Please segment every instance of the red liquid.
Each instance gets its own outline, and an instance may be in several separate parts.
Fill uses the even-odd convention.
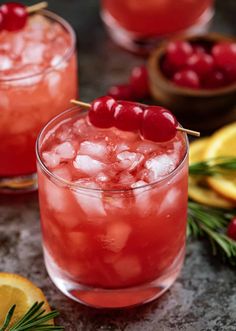
[[[54,180],[38,167],[40,203],[44,247],[52,262],[57,269],[58,277],[84,285],[106,289],[119,289],[141,285],[178,272],[182,262],[185,244],[187,201],[187,177],[188,169],[187,158],[180,164],[187,152],[183,134],[179,133],[173,141],[163,144],[157,144],[147,141],[142,141],[136,133],[125,133],[116,129],[100,130],[86,124],[84,120],[76,117],[58,125],[59,120],[54,123],[56,130],[51,125],[40,142],[40,156],[51,172],[79,187],[68,187]],[[103,306],[122,306],[144,301],[157,291],[150,287],[143,292],[135,291],[123,300],[122,293],[113,299],[105,293],[98,295],[85,292],[79,296],[80,300],[95,305],[104,300]],[[121,158],[128,152],[127,157],[133,158],[133,163]],[[110,189],[119,189],[115,193]],[[85,162],[87,155],[91,158]],[[151,181],[159,181],[151,185]],[[141,185],[146,187],[135,188]],[[172,171],[178,166],[178,170]]]
[[[5,31],[0,31],[0,142],[0,177],[6,177],[31,174],[36,171],[35,147],[36,137],[45,123],[54,116],[62,111],[69,106],[69,100],[77,96],[77,67],[72,35],[59,23],[39,15],[35,15],[30,18],[25,28],[17,32],[12,33]],[[68,53],[71,48],[71,54]],[[68,56],[65,57],[66,52]]]
[[[214,0],[136,0],[102,0],[103,10],[111,15],[117,22],[119,26],[123,27],[127,31],[136,33],[138,35],[145,37],[156,36],[170,34],[190,27],[195,24],[205,11],[212,6]]]

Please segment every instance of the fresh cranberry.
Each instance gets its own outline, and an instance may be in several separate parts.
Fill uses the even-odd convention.
[[[231,42],[222,42],[215,45],[212,50],[212,53],[216,63],[219,67],[223,69],[229,67],[235,68],[236,66],[236,43]]]
[[[148,73],[146,67],[144,65],[140,66],[134,67],[131,73],[130,78],[130,86],[132,90],[134,97],[138,100],[149,96],[149,82]]]
[[[170,140],[174,138],[176,134],[177,121],[171,112],[161,107],[157,106],[150,106],[145,109],[141,126],[141,133],[144,138],[156,142],[165,142]]]
[[[116,100],[133,100],[133,95],[132,90],[130,86],[131,85],[125,84],[120,84],[122,85],[117,85],[113,86],[109,89],[107,94],[112,97]]]
[[[228,237],[229,237],[234,240],[236,240],[236,217],[234,217],[230,222],[227,229],[227,233]]]
[[[0,8],[0,31],[3,30],[3,14]]]
[[[198,44],[194,44],[193,46],[192,44],[193,49],[193,53],[196,54],[205,54],[207,53],[207,49],[202,45]]]
[[[185,66],[188,59],[193,53],[193,48],[189,42],[183,41],[173,41],[169,43],[167,47],[167,53],[166,55],[169,62],[170,63],[177,69],[179,69],[184,66]]]
[[[200,81],[199,77],[196,72],[195,72],[191,70],[184,70],[177,72],[173,77],[173,82],[178,85],[184,87],[196,89],[200,87]]]
[[[232,66],[231,68],[230,66],[225,68],[224,67],[224,72],[226,77],[227,77],[228,84],[231,84],[236,83],[236,66]]]
[[[187,68],[190,70],[194,71],[199,77],[203,77],[207,75],[214,70],[214,61],[212,56],[208,54],[200,53],[197,54],[193,54],[187,61]]]
[[[107,96],[103,96],[94,100],[91,105],[91,108],[88,115],[91,123],[92,124],[97,127],[102,128],[108,128],[113,126],[113,107],[116,102],[112,97]]]
[[[121,130],[126,131],[135,131],[139,129],[140,129],[141,122],[143,115],[143,110],[141,106],[132,102],[123,101],[119,101],[118,104],[113,105],[114,119],[114,126]]]
[[[163,73],[167,78],[171,79],[173,76],[176,70],[168,60],[165,56],[161,64],[161,69]]]
[[[2,28],[9,31],[17,31],[21,29],[25,26],[27,19],[28,15],[26,10],[26,6],[22,4],[13,2],[9,2],[2,5],[1,6],[1,11],[3,15],[3,17]]]
[[[222,87],[227,85],[227,80],[226,75],[222,72],[218,70],[215,70],[206,77],[203,83],[203,87],[209,89],[221,88]]]

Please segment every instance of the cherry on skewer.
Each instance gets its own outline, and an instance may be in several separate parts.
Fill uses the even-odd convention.
[[[37,4],[27,7],[25,5],[18,3],[14,2],[10,2],[8,3],[2,4],[0,7],[0,30],[5,30],[13,32],[16,31],[21,30],[26,24],[29,13],[30,14],[43,9],[47,7],[48,6],[47,2],[41,2]]]
[[[91,104],[76,100],[71,100],[71,103],[82,107],[86,109],[90,110],[89,115],[90,122],[96,126],[105,128],[115,126],[120,129],[126,131],[131,131],[138,129],[136,124],[140,122],[140,132],[145,139],[147,139],[158,142],[162,142],[170,140],[175,136],[177,130],[193,136],[199,137],[200,133],[199,132],[187,129],[177,126],[177,122],[175,118],[171,112],[161,107],[155,106],[149,106],[134,103],[133,108],[139,106],[143,110],[142,119],[139,114],[132,110],[131,102],[128,102],[129,110],[133,112],[128,115],[128,108],[127,111],[122,110],[122,116],[118,116],[120,111],[119,102],[116,102],[113,98],[105,96],[96,100],[101,101],[100,106],[100,112],[101,113],[97,112],[98,108],[94,108],[94,104],[99,101],[95,101]],[[103,126],[100,122],[99,116],[95,115],[103,115],[106,110],[109,115],[109,125]],[[128,123],[131,118],[135,118],[136,123],[134,126]],[[162,123],[155,123],[152,121],[157,121],[158,119],[162,119]],[[120,125],[125,116],[127,122]],[[126,103],[124,101],[120,101],[121,105],[125,106]],[[101,108],[103,103],[103,109]],[[110,108],[111,102],[112,106]],[[110,118],[113,117],[113,120]]]

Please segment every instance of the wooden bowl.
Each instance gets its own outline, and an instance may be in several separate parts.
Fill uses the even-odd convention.
[[[181,124],[192,129],[199,130],[204,133],[208,133],[232,121],[236,120],[236,112],[235,108],[236,104],[236,82],[225,87],[214,89],[194,89],[177,86],[168,79],[163,73],[161,69],[161,64],[166,53],[166,49],[169,41],[163,44],[152,53],[148,61],[148,69],[151,93],[154,99],[158,101],[158,103],[171,110],[176,116]],[[194,43],[207,44],[211,45],[217,42],[224,41],[235,41],[235,39],[218,34],[213,34],[191,36],[182,36],[173,40],[185,40]]]

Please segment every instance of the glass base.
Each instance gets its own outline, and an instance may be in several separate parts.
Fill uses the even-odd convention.
[[[0,177],[0,193],[9,194],[14,194],[27,192],[31,192],[37,190],[38,186],[37,181],[37,176],[35,173],[33,174],[22,176],[17,176],[13,177],[3,178]]]
[[[119,24],[108,11],[104,10],[100,13],[103,21],[112,40],[120,46],[132,52],[142,55],[148,55],[159,43],[165,39],[172,37],[176,35],[184,33],[189,34],[200,34],[208,31],[210,23],[214,15],[214,10],[210,7],[205,11],[195,24],[188,28],[184,30],[178,31],[170,35],[163,35],[148,37],[150,36],[141,36],[134,33],[126,30],[122,27]]]
[[[165,273],[165,274],[153,281],[142,285],[128,288],[114,289],[95,288],[83,285],[71,280],[55,263],[45,248],[44,250],[45,264],[50,278],[60,291],[73,300],[90,307],[97,308],[123,308],[132,307],[152,301],[161,296],[174,282],[180,273],[184,260],[185,252],[185,248],[183,248],[171,267]]]

